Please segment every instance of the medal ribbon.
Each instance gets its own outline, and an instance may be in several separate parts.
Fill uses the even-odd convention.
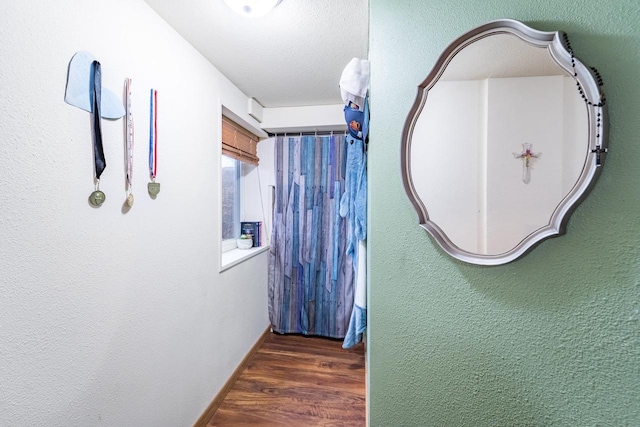
[[[127,78],[125,80],[125,99],[126,121],[126,140],[127,162],[127,173],[126,177],[128,192],[131,193],[132,191],[133,164],[134,142],[134,126],[131,108],[131,79]]]
[[[149,141],[149,171],[152,181],[155,181],[157,170],[157,91],[151,88],[150,95],[150,128],[149,132],[150,136]]]
[[[98,183],[102,173],[106,167],[106,163],[103,148],[101,129],[101,116],[100,112],[101,96],[101,64],[97,61],[93,61],[93,104],[93,123],[92,130],[94,153],[95,176]]]

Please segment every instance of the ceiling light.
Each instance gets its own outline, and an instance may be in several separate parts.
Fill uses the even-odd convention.
[[[228,7],[240,15],[247,17],[262,17],[269,13],[273,8],[279,4],[281,0],[224,0]]]

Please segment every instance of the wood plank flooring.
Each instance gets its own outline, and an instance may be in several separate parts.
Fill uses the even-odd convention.
[[[341,349],[342,341],[295,335],[282,335],[270,333],[209,422],[206,427],[277,426],[304,427],[311,426],[365,426],[365,361],[363,345],[359,344],[353,351]]]

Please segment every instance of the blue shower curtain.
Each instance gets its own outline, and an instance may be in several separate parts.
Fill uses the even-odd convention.
[[[340,214],[340,201],[345,189],[347,147],[344,135],[317,136],[277,137],[275,142],[276,190],[269,267],[269,314],[273,330],[279,333],[296,333],[337,338],[345,338],[354,301],[354,275],[351,257],[346,255],[347,235],[347,222]]]

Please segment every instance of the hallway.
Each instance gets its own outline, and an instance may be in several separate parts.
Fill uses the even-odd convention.
[[[342,341],[296,335],[281,335],[270,333],[209,422],[206,427],[226,426],[364,426],[366,401],[364,348],[362,343],[352,350],[341,349]]]

